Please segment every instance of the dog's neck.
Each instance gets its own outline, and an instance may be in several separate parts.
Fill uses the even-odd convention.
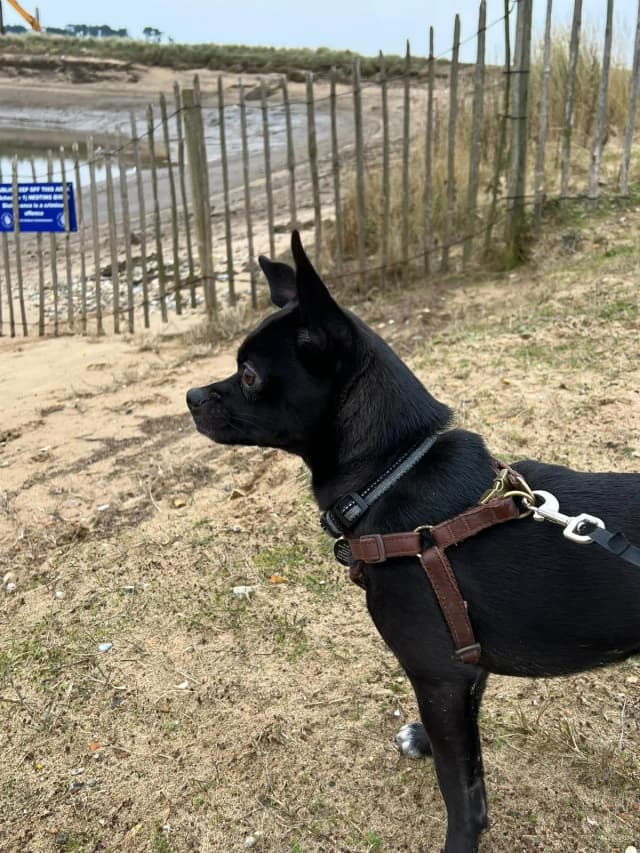
[[[342,388],[342,402],[333,421],[322,424],[323,440],[312,444],[315,449],[304,457],[312,473],[312,487],[319,507],[324,510],[346,493],[361,489],[381,475],[409,447],[444,429],[450,421],[451,413],[447,406],[433,398],[411,371],[376,334],[367,329],[370,334],[367,349],[358,360],[359,365]]]

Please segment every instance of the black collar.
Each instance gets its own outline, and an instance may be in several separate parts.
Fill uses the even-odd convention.
[[[379,477],[358,493],[354,492],[342,496],[327,510],[321,515],[320,522],[324,530],[336,538],[343,536],[351,530],[369,508],[401,478],[416,465],[434,444],[438,436],[434,434],[418,444],[414,445],[401,456]]]

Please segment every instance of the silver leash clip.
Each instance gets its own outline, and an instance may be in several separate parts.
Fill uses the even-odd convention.
[[[552,494],[543,490],[533,490],[532,494],[540,504],[535,504],[527,499],[523,499],[524,505],[533,512],[532,519],[538,522],[549,521],[563,527],[563,535],[568,539],[580,544],[591,544],[593,540],[588,534],[579,532],[585,523],[605,529],[605,524],[600,518],[584,513],[574,516],[567,516],[559,511],[559,500]]]

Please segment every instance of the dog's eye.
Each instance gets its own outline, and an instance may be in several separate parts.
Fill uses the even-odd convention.
[[[249,365],[245,364],[242,368],[241,376],[241,380],[244,387],[249,388],[253,388],[257,385],[258,377],[256,373]]]

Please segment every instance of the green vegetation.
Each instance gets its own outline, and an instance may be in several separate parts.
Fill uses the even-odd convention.
[[[380,71],[379,57],[366,57],[349,50],[265,47],[241,45],[222,45],[213,43],[191,44],[161,44],[156,42],[121,38],[79,38],[68,36],[30,34],[5,36],[0,44],[4,53],[13,52],[23,55],[53,55],[106,57],[139,64],[180,69],[205,68],[233,73],[280,73],[292,80],[303,80],[305,72],[310,71],[317,75],[327,75],[334,66],[340,79],[350,78],[353,60],[359,57],[362,77],[373,77]],[[404,72],[404,58],[397,56],[387,56],[384,61],[387,74],[396,76]],[[426,72],[426,59],[413,58],[410,73],[423,76]]]

